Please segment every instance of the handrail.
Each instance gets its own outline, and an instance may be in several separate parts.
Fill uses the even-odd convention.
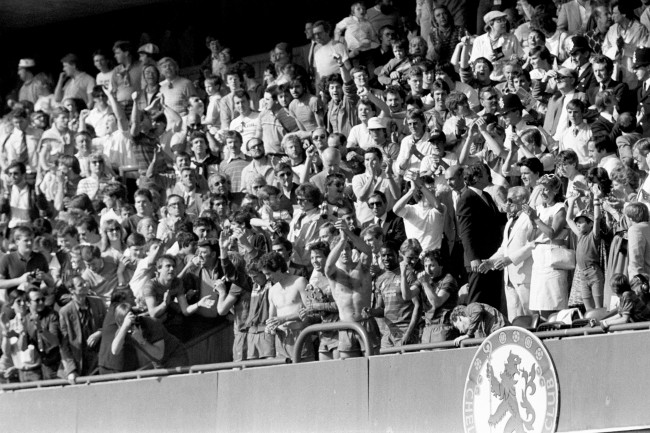
[[[183,374],[192,374],[223,370],[240,369],[265,366],[279,365],[288,363],[289,359],[279,358],[254,360],[197,365],[186,367],[179,367],[167,369],[161,369],[141,370],[130,372],[124,372],[90,376],[80,376],[75,379],[74,385],[80,385],[113,381],[139,379],[154,377],[160,377]],[[47,380],[19,383],[12,383],[0,385],[0,392],[38,388],[68,386],[72,384],[66,380],[62,379]]]
[[[370,343],[370,339],[366,329],[357,322],[348,322],[343,321],[339,322],[323,323],[311,325],[303,329],[297,338],[294,349],[293,363],[301,363],[301,357],[302,347],[307,336],[313,333],[318,332],[331,331],[350,330],[356,332],[360,337],[366,349],[364,352],[364,357],[368,358],[371,354],[372,350]]]
[[[593,335],[604,334],[623,331],[642,330],[646,330],[650,329],[650,322],[636,322],[623,324],[611,325],[608,331],[604,331],[601,327],[595,327],[571,328],[559,330],[547,331],[533,332],[539,339],[545,339]],[[443,342],[414,344],[382,349],[380,350],[380,354],[393,354],[429,350],[455,348],[454,341],[445,341]],[[461,347],[467,347],[481,344],[486,338],[473,338],[461,341]]]
[[[290,359],[280,358],[272,358],[234,362],[227,362],[162,369],[142,370],[130,372],[124,372],[101,375],[76,377],[74,385],[86,385],[111,381],[127,380],[169,376],[183,374],[198,374],[208,372],[269,366],[282,365],[289,363]],[[296,342],[294,353],[293,363],[300,363],[301,349],[308,335],[317,332],[340,330],[352,330],[358,334],[366,348],[371,348],[364,351],[364,357],[370,357],[372,349],[367,331],[358,322],[336,322],[311,325],[302,330]],[[541,339],[548,339],[578,336],[599,335],[616,332],[646,330],[650,330],[650,321],[612,325],[607,332],[599,327],[589,327],[537,332],[536,336]],[[39,381],[19,383],[12,383],[0,385],[0,393],[21,390],[68,386],[72,384],[63,379],[52,379]],[[380,350],[380,354],[392,354],[430,350],[455,348],[453,340],[443,342],[414,344]],[[480,344],[486,339],[482,338],[474,338],[461,341],[461,347],[475,346]]]

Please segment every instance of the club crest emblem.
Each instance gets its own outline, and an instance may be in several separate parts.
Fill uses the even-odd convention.
[[[556,431],[559,412],[559,389],[556,372],[551,358],[542,341],[529,331],[518,327],[506,327],[492,334],[481,344],[474,357],[467,375],[463,399],[463,412],[464,432],[469,433],[492,432],[546,433]]]
[[[499,105],[502,110],[504,109],[505,105],[505,103],[503,98],[502,96],[499,100]]]

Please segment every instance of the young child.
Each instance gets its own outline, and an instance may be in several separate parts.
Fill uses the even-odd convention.
[[[144,249],[146,242],[144,236],[138,233],[133,233],[127,237],[126,244],[127,244],[127,248],[124,252],[118,264],[117,274],[118,286],[124,286],[128,285],[135,271],[137,265],[140,259],[144,258]]]
[[[584,304],[587,311],[603,307],[604,273],[600,263],[599,245],[601,237],[600,232],[600,222],[602,215],[602,194],[598,194],[593,201],[594,214],[592,215],[586,210],[576,215],[574,214],[575,202],[580,196],[572,196],[568,200],[566,221],[569,227],[577,237],[576,254],[576,267],[573,280],[571,293],[569,299],[569,305]]]
[[[508,319],[492,306],[481,303],[471,303],[466,306],[462,305],[456,306],[452,311],[450,318],[452,324],[462,335],[458,337],[454,340],[455,345],[459,347],[463,340],[476,337],[481,338],[487,337],[493,332],[499,329],[510,325]]]
[[[618,273],[611,276],[610,283],[612,290],[619,298],[619,302],[616,315],[600,322],[600,325],[606,332],[611,325],[632,322],[641,322],[650,320],[650,308],[642,301],[640,296],[632,290],[627,277],[624,274]]]
[[[360,53],[379,47],[379,41],[376,33],[372,25],[366,18],[367,9],[362,2],[356,2],[351,5],[351,15],[345,18],[336,24],[334,33],[335,39],[343,41],[346,43],[350,59],[357,57]],[[344,39],[340,36],[345,32]]]
[[[408,71],[412,65],[408,56],[408,41],[402,39],[393,41],[391,44],[394,56],[381,70],[378,78],[379,82],[385,85],[401,85],[401,81],[404,73]]]
[[[215,132],[209,131],[215,135],[220,128],[220,112],[219,108],[222,97],[220,91],[222,84],[221,77],[211,75],[205,78],[204,84],[205,90],[208,96],[208,103],[205,115],[202,120],[202,124],[206,125],[210,128],[216,128]]]

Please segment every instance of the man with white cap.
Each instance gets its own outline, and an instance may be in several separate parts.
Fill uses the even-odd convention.
[[[26,100],[35,103],[38,98],[37,87],[37,83],[33,80],[34,76],[35,60],[30,58],[24,58],[19,60],[18,69],[18,75],[23,83],[19,91],[18,100],[22,101]]]
[[[389,128],[390,120],[387,118],[373,117],[368,120],[367,126],[371,139],[371,146],[379,148],[381,151],[385,162],[389,160],[395,160],[399,154],[400,146],[392,140],[393,134],[390,133]]]
[[[151,43],[147,43],[138,48],[139,59],[142,64],[155,64],[156,60],[155,61],[155,57],[159,52],[159,48],[155,44]]]
[[[503,66],[514,57],[523,57],[523,51],[517,38],[510,32],[506,13],[498,11],[492,11],[487,13],[484,17],[486,33],[477,37],[474,41],[470,58],[470,63],[474,63],[478,58],[486,58],[493,64],[494,68],[490,77],[492,80],[501,81],[504,79],[503,70]]]
[[[586,104],[587,100],[585,93],[575,91],[577,76],[577,71],[566,68],[560,68],[554,75],[557,85],[557,92],[548,100],[548,106],[543,128],[558,141],[568,126],[567,107],[568,103],[574,99],[578,99],[582,101]]]

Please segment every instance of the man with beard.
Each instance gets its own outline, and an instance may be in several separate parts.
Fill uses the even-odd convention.
[[[508,221],[505,228],[502,245],[497,252],[479,266],[479,271],[485,273],[495,269],[504,271],[505,292],[508,312],[508,318],[511,322],[517,316],[530,314],[529,306],[530,290],[530,281],[532,273],[532,251],[535,246],[534,242],[535,228],[528,217],[522,213],[522,204],[527,203],[529,196],[528,190],[523,187],[513,187],[508,191],[507,208]]]
[[[377,351],[379,344],[378,338],[379,332],[376,322],[370,314],[372,291],[372,282],[370,271],[372,256],[371,247],[358,237],[353,234],[341,221],[337,221],[335,225],[339,232],[339,238],[327,259],[325,266],[325,274],[329,279],[334,299],[338,308],[340,321],[359,322],[367,329],[373,347],[369,348],[362,347],[354,331],[339,331],[339,355],[341,359],[361,356],[363,351],[370,350],[372,354]],[[361,253],[358,263],[352,261],[352,245]]]
[[[262,272],[273,285],[269,291],[269,318],[266,323],[266,333],[275,334],[276,357],[289,359],[293,358],[295,343],[300,333],[307,325],[300,317],[300,311],[308,302],[306,290],[307,282],[305,278],[287,273],[287,267],[285,259],[279,254],[271,251],[260,258],[260,265]],[[314,360],[313,345],[305,344],[301,349],[301,359],[305,361]]]
[[[241,171],[241,185],[243,190],[249,193],[255,193],[252,189],[252,185],[255,178],[261,175],[266,179],[267,184],[273,184],[275,180],[275,174],[271,160],[266,155],[263,141],[258,138],[251,138],[246,144],[247,149],[252,159],[252,161]]]

